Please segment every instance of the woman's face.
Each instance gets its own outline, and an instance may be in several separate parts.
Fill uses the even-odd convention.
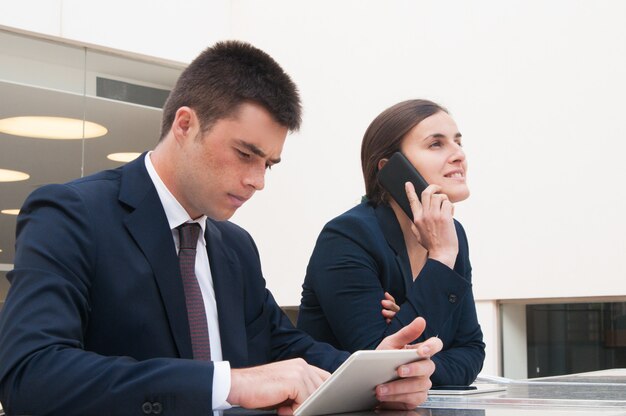
[[[466,182],[467,168],[467,161],[461,145],[461,135],[454,120],[446,112],[439,112],[425,119],[407,133],[401,144],[401,151],[423,176],[429,184],[435,184],[441,186],[441,192],[447,195],[451,202],[458,202],[466,199],[469,195],[469,189]]]

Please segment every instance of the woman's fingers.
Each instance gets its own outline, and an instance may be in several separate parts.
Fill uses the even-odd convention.
[[[422,205],[415,191],[414,185],[410,182],[405,182],[405,191],[410,204],[411,210],[413,214],[413,219],[420,217],[422,213]]]
[[[385,291],[384,297],[385,295],[385,299],[383,301],[383,307],[384,305],[386,309],[392,310],[397,312],[400,308],[396,303],[395,299],[390,293],[386,292]]]
[[[428,256],[443,263],[452,268],[458,252],[458,243],[455,226],[453,221],[454,207],[446,194],[440,193],[442,188],[433,184],[428,186],[421,195],[421,203],[417,198],[412,184],[406,182],[405,186],[414,217],[412,229],[419,242],[428,252]]]

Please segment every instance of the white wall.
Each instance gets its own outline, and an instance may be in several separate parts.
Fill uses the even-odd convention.
[[[215,42],[230,37],[231,10],[231,0],[106,0],[22,0],[18,1],[0,0],[0,25],[124,51],[177,61],[189,62],[203,49]]]
[[[480,375],[501,375],[503,366],[501,350],[502,348],[500,336],[499,336],[502,325],[499,318],[498,304],[494,301],[477,301],[476,304],[477,313],[483,334],[483,340],[486,346],[485,351],[486,355]],[[514,361],[519,361],[519,358],[513,358]],[[524,375],[517,378],[526,378]]]
[[[471,199],[458,205],[458,215],[468,231],[477,299],[499,299],[581,296],[626,295],[626,263],[621,261],[626,251],[626,176],[621,158],[626,151],[626,125],[623,121],[626,75],[626,1],[573,2],[566,0],[444,2],[436,1],[319,1],[311,2],[234,0],[232,36],[251,41],[274,55],[301,87],[305,111],[304,128],[287,142],[283,163],[269,174],[268,188],[235,217],[252,231],[259,244],[267,277],[280,302],[297,305],[299,288],[314,240],[323,223],[356,203],[363,191],[359,160],[360,138],[372,118],[389,105],[407,98],[426,96],[449,107],[462,132],[470,166]]]

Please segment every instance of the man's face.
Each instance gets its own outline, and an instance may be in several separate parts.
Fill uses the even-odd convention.
[[[181,153],[176,171],[176,197],[193,219],[204,214],[217,221],[229,219],[241,205],[251,198],[255,191],[263,189],[266,169],[279,162],[288,129],[275,121],[269,112],[259,105],[252,103],[243,103],[233,117],[221,119],[214,123],[207,133],[198,132],[196,136],[177,142]]]

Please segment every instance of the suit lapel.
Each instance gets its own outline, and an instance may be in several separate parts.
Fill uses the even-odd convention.
[[[120,200],[135,209],[123,219],[126,227],[152,267],[168,319],[171,332],[181,358],[193,358],[184,292],[181,280],[178,260],[172,236],[164,210],[155,188],[145,168],[144,159],[144,154],[123,168],[122,182],[120,190]]]
[[[405,292],[408,292],[413,280],[410,263],[403,234],[399,223],[392,208],[384,204],[379,204],[375,209],[377,220],[387,242],[394,252],[396,261],[402,273],[405,288]]]
[[[216,300],[223,359],[230,361],[232,366],[243,366],[248,356],[246,337],[244,310],[244,286],[241,268],[234,254],[224,243],[221,232],[211,219],[207,219],[207,224],[205,237],[206,241]]]

